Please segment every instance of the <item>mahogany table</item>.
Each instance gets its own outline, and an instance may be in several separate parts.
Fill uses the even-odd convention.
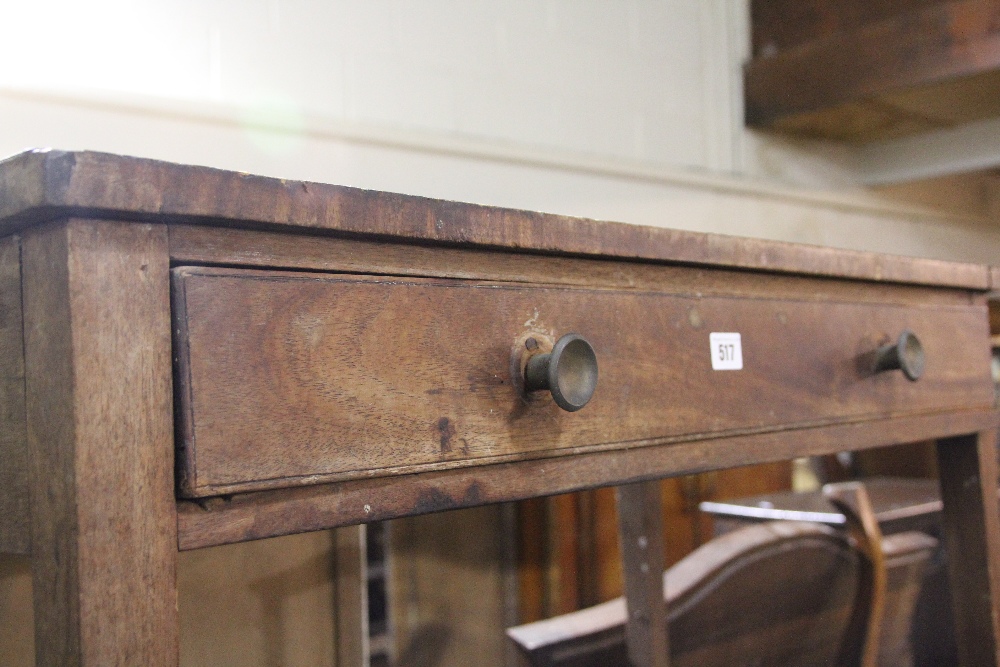
[[[658,611],[634,564],[663,562],[647,480],[705,470],[937,438],[943,509],[963,662],[996,665],[1000,540],[996,498],[996,427],[985,295],[997,281],[988,268],[576,219],[279,179],[95,153],[26,152],[0,165],[0,551],[31,555],[38,665],[175,665],[178,661],[176,563],[181,550],[609,485],[621,486],[624,545],[629,604]],[[657,663],[666,638],[653,621],[630,634],[630,651],[657,645],[642,661]]]

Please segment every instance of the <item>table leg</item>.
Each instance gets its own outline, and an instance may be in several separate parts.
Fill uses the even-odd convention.
[[[947,551],[961,665],[1000,665],[998,654],[998,611],[1000,607],[1000,520],[998,516],[997,473],[997,431],[986,431],[981,433],[940,440],[937,447],[943,508],[942,529]]]
[[[176,666],[178,661],[176,505],[174,501],[169,274],[166,228],[162,226],[71,220],[33,229],[23,238],[23,274],[27,423],[31,493],[32,560],[37,664],[92,667],[117,665]]]
[[[333,533],[335,548],[335,572],[334,579],[335,591],[336,645],[337,667],[367,667],[370,662],[367,580],[367,533],[365,524],[335,529]]]
[[[0,332],[0,553],[27,555],[30,551],[28,460],[25,419],[23,338],[21,292],[21,246],[18,238],[0,239]]]
[[[662,509],[659,480],[620,486],[616,488],[625,595],[628,614],[626,625],[626,645],[630,663],[636,667],[669,667],[669,646],[666,619],[666,606],[663,593],[663,575],[665,567]]]

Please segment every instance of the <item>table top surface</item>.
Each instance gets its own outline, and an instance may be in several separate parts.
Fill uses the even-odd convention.
[[[0,161],[0,234],[11,234],[34,224],[69,216],[141,222],[165,222],[278,230],[300,233],[391,239],[398,242],[469,247],[527,253],[639,260],[705,267],[718,267],[885,282],[941,286],[986,291],[1000,284],[1000,274],[987,266],[880,254],[592,220],[259,176],[223,170],[93,152],[34,150]]]
[[[720,517],[758,521],[772,520],[809,521],[833,525],[845,523],[844,515],[833,508],[820,490],[813,492],[781,492],[723,501],[702,502],[698,507],[704,512]],[[876,517],[880,523],[938,513],[943,509],[937,480],[888,477],[878,477],[864,480]]]

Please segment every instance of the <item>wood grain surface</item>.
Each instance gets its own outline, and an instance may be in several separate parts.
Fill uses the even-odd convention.
[[[169,278],[165,228],[152,225],[71,221],[32,230],[25,236],[23,248],[27,418],[31,476],[32,554],[37,664],[97,667],[109,665],[177,665],[176,508],[173,490],[172,413],[170,363]]]
[[[27,226],[68,215],[238,227],[268,227],[292,232],[339,233],[378,239],[392,237],[413,242],[495,248],[546,254],[601,256],[869,280],[989,289],[988,271],[984,266],[895,256],[598,221],[335,186],[254,176],[242,173],[92,152],[37,151],[20,154],[0,163],[0,233],[12,233]]]
[[[25,404],[38,664],[50,665],[177,664],[176,551],[206,546],[801,456],[995,429],[986,337],[986,306],[974,297],[995,285],[990,268],[608,223],[285,180],[96,153],[28,152],[0,163],[0,234],[25,233],[22,249]],[[967,661],[994,660],[997,542],[992,441],[965,437],[941,444],[942,486],[953,556],[966,573],[956,592]],[[602,367],[594,403],[575,415],[559,412],[546,397],[522,398],[511,354],[527,334],[547,340],[574,330],[592,339]],[[869,376],[860,361],[877,345],[893,339],[903,327],[916,330],[929,354],[926,376],[914,384],[895,374]],[[742,332],[745,370],[711,372],[708,333]],[[189,502],[175,498],[172,352],[177,352],[182,491],[214,497]],[[298,266],[298,273],[189,266],[173,273],[176,318],[171,322],[169,253],[209,264]],[[15,296],[10,258],[0,246],[0,287]],[[318,271],[386,272],[384,276],[335,275]],[[302,249],[312,239],[322,251]]]
[[[707,440],[592,452],[562,457],[437,471],[394,477],[388,486],[384,479],[376,478],[178,502],[179,545],[182,550],[488,504],[764,462],[868,448],[931,439],[996,427],[997,415],[993,409],[951,412],[756,434],[744,434]]]
[[[927,307],[672,295],[653,292],[555,288],[506,284],[184,267],[173,270],[180,417],[180,485],[185,496],[204,496],[335,480],[575,453],[589,449],[634,447],[655,442],[704,438],[711,434],[770,430],[993,404],[984,336],[987,314],[984,306]],[[595,348],[601,369],[597,392],[589,405],[578,413],[564,413],[542,392],[524,398],[513,356],[529,335],[548,344],[568,332],[582,333]],[[873,375],[867,355],[908,328],[918,333],[927,354],[927,372],[918,382],[909,382],[898,371]],[[740,332],[745,366],[741,371],[713,371],[709,332]]]
[[[29,477],[25,418],[23,338],[21,296],[20,238],[12,237],[0,241],[0,553],[30,554]]]
[[[171,259],[174,265],[209,265],[254,268],[266,268],[478,280],[657,291],[686,294],[723,294],[730,296],[806,299],[816,301],[968,305],[971,301],[968,290],[879,282],[875,290],[870,282],[718,268],[708,268],[590,257],[564,257],[454,246],[432,246],[407,243],[305,235],[177,224],[170,224],[169,229]]]

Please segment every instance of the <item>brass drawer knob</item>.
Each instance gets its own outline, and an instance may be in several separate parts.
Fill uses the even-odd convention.
[[[917,381],[923,374],[925,365],[925,355],[922,345],[916,335],[908,330],[904,330],[900,335],[896,343],[886,345],[879,348],[876,352],[875,373],[899,369],[910,381]]]
[[[550,390],[557,405],[567,411],[577,411],[587,404],[596,390],[598,375],[597,359],[593,347],[580,335],[571,333],[563,336],[557,341],[550,353],[536,354],[528,360],[525,369],[525,387],[527,391]]]

